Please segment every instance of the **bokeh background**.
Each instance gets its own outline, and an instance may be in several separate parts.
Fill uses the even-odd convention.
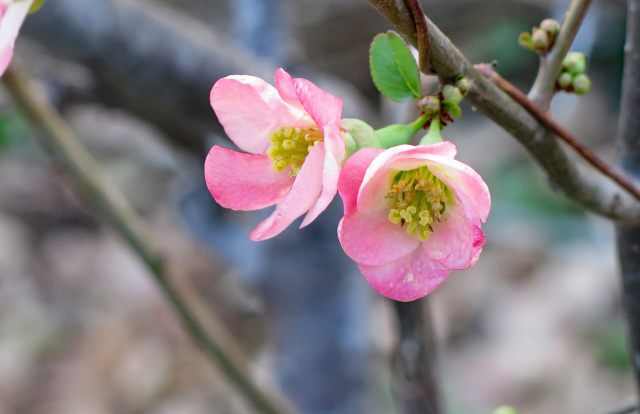
[[[335,230],[342,208],[338,199],[313,225],[301,230],[293,227],[273,240],[254,244],[246,235],[268,212],[230,212],[217,206],[203,185],[202,162],[212,144],[230,145],[207,102],[214,81],[229,74],[252,74],[272,82],[274,69],[281,66],[345,99],[344,117],[359,117],[377,127],[410,119],[415,108],[390,103],[379,96],[368,74],[368,46],[373,36],[391,27],[363,0],[51,0],[27,20],[15,48],[43,94],[53,101],[92,154],[152,226],[157,241],[164,247],[173,279],[195,286],[203,302],[219,315],[241,342],[261,383],[280,389],[306,414],[393,413],[390,355],[396,340],[396,321],[390,303],[375,293],[340,250]],[[159,413],[248,413],[252,411],[192,344],[142,264],[115,233],[100,223],[70,185],[63,170],[44,153],[5,92],[0,89],[0,414]],[[483,414],[507,403],[527,414],[595,413],[631,396],[634,389],[627,352],[625,325],[621,315],[612,228],[609,222],[581,211],[553,191],[544,175],[513,138],[463,103],[463,116],[442,133],[459,147],[459,158],[482,173],[492,191],[493,209],[484,228],[488,242],[476,267],[455,273],[429,297],[438,348],[438,376],[448,413]],[[474,63],[498,60],[501,75],[526,91],[536,74],[537,56],[517,46],[517,36],[549,16],[561,19],[569,0],[422,0],[426,13]],[[608,162],[614,155],[625,26],[625,1],[601,0],[594,2],[573,48],[587,54],[593,90],[585,97],[557,96],[552,108],[557,119]],[[433,79],[424,78],[424,91],[436,90]]]

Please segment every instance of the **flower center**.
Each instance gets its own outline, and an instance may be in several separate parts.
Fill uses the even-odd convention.
[[[427,240],[433,231],[432,223],[440,220],[445,211],[445,205],[449,200],[446,194],[448,190],[447,186],[430,172],[427,166],[407,171],[399,171],[394,177],[391,183],[391,188],[385,197],[391,200],[392,206],[387,217],[391,223],[398,224],[402,227],[406,226],[406,234],[416,235],[421,242]]]
[[[292,166],[289,175],[293,177],[297,175],[312,147],[319,142],[322,142],[324,138],[322,132],[317,128],[295,128],[288,126],[284,127],[280,127],[275,131],[269,134],[269,139],[272,143],[270,148],[267,151],[267,155],[273,160],[272,167],[275,171],[280,172],[284,170],[287,166]]]

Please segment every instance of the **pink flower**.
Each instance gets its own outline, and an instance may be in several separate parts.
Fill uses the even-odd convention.
[[[453,159],[456,153],[455,145],[449,142],[441,142],[427,146],[402,145],[386,150],[364,148],[350,157],[343,167],[338,188],[344,203],[344,217],[338,226],[338,235],[344,251],[355,261],[368,283],[381,294],[399,301],[410,301],[426,295],[439,286],[454,269],[465,269],[476,263],[486,239],[479,225],[487,219],[491,202],[488,188],[480,176],[468,166]]]
[[[259,78],[248,76],[228,76],[216,82],[210,94],[211,105],[229,137],[245,154],[217,146],[212,148],[205,162],[205,178],[210,192],[220,205],[236,210],[255,210],[276,204],[275,211],[250,233],[250,238],[257,241],[267,239],[280,233],[297,218],[307,213],[300,227],[310,223],[326,208],[336,194],[340,169],[345,153],[345,145],[339,128],[343,101],[320,89],[307,79],[293,78],[283,69],[278,69],[275,74],[276,89]]]
[[[20,28],[32,5],[33,0],[0,0],[0,76],[5,72],[10,62],[13,55],[14,43]]]

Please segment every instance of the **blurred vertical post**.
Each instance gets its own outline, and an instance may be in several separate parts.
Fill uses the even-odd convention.
[[[640,0],[628,0],[628,12],[624,71],[623,78],[618,141],[619,148],[617,163],[631,178],[640,179]],[[636,382],[640,396],[640,224],[634,225],[616,225],[618,251],[621,271],[624,309],[626,313],[630,334],[631,356],[636,378]]]
[[[250,50],[260,57],[270,58],[277,62],[282,62],[286,57],[287,45],[285,31],[285,20],[282,6],[280,0],[231,0],[231,5],[233,9],[234,37],[238,44]]]
[[[294,224],[276,238],[250,246],[258,251],[260,267],[253,276],[261,291],[269,317],[272,344],[275,349],[275,370],[281,389],[303,414],[358,414],[366,412],[368,355],[367,304],[359,275],[355,274],[354,265],[342,252],[336,237],[336,227],[342,212],[340,204],[334,201],[324,213],[302,231]],[[234,38],[238,44],[263,58],[270,59],[282,66],[286,66],[289,34],[287,30],[285,3],[279,0],[233,0]]]
[[[393,382],[392,386],[396,399],[398,413],[403,414],[419,413],[424,414],[437,414],[441,413],[439,396],[434,367],[435,363],[435,344],[427,297],[410,302],[394,302],[394,308],[398,317],[399,331],[399,338],[394,353]]]

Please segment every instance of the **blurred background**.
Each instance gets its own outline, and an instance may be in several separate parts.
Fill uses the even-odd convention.
[[[377,94],[368,72],[368,46],[374,35],[391,27],[363,0],[49,0],[39,12],[28,17],[16,45],[17,55],[107,173],[152,226],[157,241],[165,248],[172,278],[195,287],[206,304],[223,319],[242,344],[261,383],[280,389],[306,414],[393,413],[390,355],[396,340],[397,322],[389,302],[371,290],[339,246],[335,230],[343,209],[338,199],[313,225],[299,231],[295,225],[274,240],[257,243],[248,240],[248,232],[270,212],[228,212],[217,206],[205,187],[201,166],[212,144],[231,146],[208,103],[209,89],[218,78],[231,74],[251,74],[272,82],[277,66],[308,79],[346,101],[343,117],[358,117],[377,127],[413,117],[413,108],[389,103]],[[252,411],[192,344],[141,262],[115,233],[98,221],[70,185],[63,170],[44,153],[4,90],[0,90],[0,413],[156,413],[248,413]],[[438,349],[438,376],[448,414],[481,414],[507,403],[528,414],[595,413],[631,396],[634,389],[620,308],[612,226],[606,221],[583,212],[552,191],[546,178],[514,139],[463,103],[463,116],[442,133],[458,146],[458,158],[480,171],[492,190],[493,208],[484,229],[488,240],[479,262],[472,269],[455,272],[430,297]],[[537,56],[517,46],[517,36],[549,16],[561,20],[569,0],[422,0],[425,12],[474,63],[498,60],[501,75],[526,91],[535,77]],[[585,97],[558,96],[551,107],[557,119],[605,160],[613,161],[624,41],[625,1],[595,1],[572,49],[587,53],[593,88]],[[436,90],[432,79],[424,78],[424,92]]]

